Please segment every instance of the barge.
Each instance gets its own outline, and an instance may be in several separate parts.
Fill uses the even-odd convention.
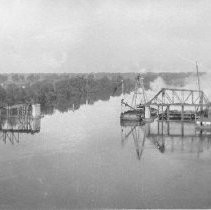
[[[134,92],[131,104],[126,103],[123,98],[124,93],[124,89],[123,82],[122,80],[122,93],[121,108],[122,106],[121,112],[120,119],[126,121],[140,121],[149,122],[153,121],[151,118],[151,111],[155,116],[157,112],[157,110],[153,109],[150,108],[150,106],[146,106],[147,99],[144,87],[143,80],[143,79],[140,74],[137,75]],[[123,105],[124,107],[125,108],[129,108],[129,110],[123,111]]]

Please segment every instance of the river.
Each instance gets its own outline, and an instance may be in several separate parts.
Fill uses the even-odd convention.
[[[159,129],[164,128],[158,136],[158,122],[141,126],[136,125],[120,126],[120,97],[112,97],[107,101],[98,101],[91,105],[82,104],[78,110],[61,113],[57,110],[51,115],[46,115],[41,119],[39,132],[32,134],[23,133],[16,137],[6,136],[3,141],[3,136],[1,132],[0,151],[0,209],[49,209],[84,208],[211,208],[211,202],[210,198],[211,192],[211,138],[208,132],[202,135],[196,134],[194,126],[190,124],[182,125],[178,123],[172,123],[168,131],[168,124],[159,125]]]

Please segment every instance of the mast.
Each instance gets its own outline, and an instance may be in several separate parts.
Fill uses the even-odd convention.
[[[132,100],[132,107],[137,108],[137,95],[141,93],[139,93],[140,83],[140,74],[138,74],[137,78],[136,76],[136,81],[135,88]]]
[[[124,82],[125,81],[121,80],[121,85],[122,91],[121,98],[124,99]]]
[[[147,101],[147,97],[145,91],[143,79],[144,80],[143,76],[142,78],[141,76],[140,81],[141,86],[143,97],[144,103],[145,105]]]
[[[121,99],[121,113],[123,113],[123,107],[122,107],[124,103],[124,84],[122,79],[121,82],[121,86],[122,90]]]
[[[199,97],[200,111],[204,110],[203,109],[203,93],[201,91],[200,82],[199,73],[198,64],[196,60],[196,66],[197,76],[197,80],[199,93]]]
[[[199,77],[198,64],[196,60],[196,65],[197,77],[198,89],[200,93],[200,81]]]
[[[136,83],[134,93],[132,100],[132,105],[134,108],[138,108],[136,107],[142,104],[146,104],[147,102],[147,97],[145,91],[143,79],[145,79],[140,75],[142,74],[138,74],[137,78],[136,79]]]

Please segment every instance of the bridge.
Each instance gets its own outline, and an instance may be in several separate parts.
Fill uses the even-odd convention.
[[[166,88],[162,88],[154,97],[145,104],[145,106],[156,106],[158,113],[158,117],[159,115],[161,119],[169,120],[172,118],[179,118],[184,121],[185,120],[192,120],[196,118],[202,111],[206,111],[209,107],[210,103],[207,97],[203,91],[198,90],[182,89]],[[178,109],[181,111],[173,112],[169,109],[173,107]]]
[[[161,106],[176,105],[195,106],[207,105],[209,102],[208,98],[206,96],[203,91],[195,90],[183,89],[163,88],[151,99],[151,100],[147,102],[147,105],[154,105]]]

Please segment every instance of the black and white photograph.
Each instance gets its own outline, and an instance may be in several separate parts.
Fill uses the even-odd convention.
[[[211,0],[0,0],[0,210],[45,210],[96,209],[211,209]]]

